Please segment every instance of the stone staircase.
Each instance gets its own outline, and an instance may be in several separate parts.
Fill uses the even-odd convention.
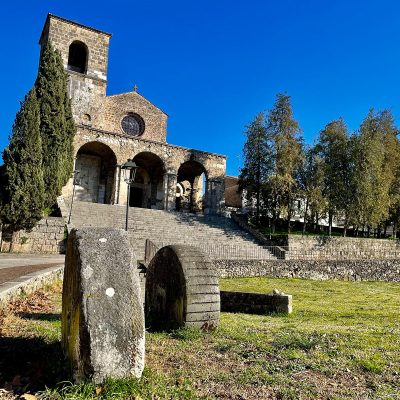
[[[172,212],[130,207],[129,212],[129,233],[131,242],[139,260],[144,260],[146,238],[150,240],[159,248],[169,244],[186,244],[195,246],[201,249],[213,259],[275,259],[271,252],[266,248],[258,244],[252,235],[244,231],[231,219],[219,216],[209,216]],[[125,228],[125,206],[111,205],[83,202],[74,202],[71,220],[73,227],[102,227]],[[65,207],[63,214],[64,215],[68,207]]]

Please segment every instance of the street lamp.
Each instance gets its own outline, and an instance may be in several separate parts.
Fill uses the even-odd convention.
[[[78,176],[80,171],[78,170],[74,170],[73,173],[73,191],[72,196],[71,203],[68,220],[67,224],[70,224],[72,211],[73,204],[74,200],[75,192],[75,187],[78,182],[78,180],[77,182]]]
[[[128,184],[127,191],[127,195],[126,214],[126,218],[125,229],[127,232],[128,228],[129,212],[130,194],[131,184],[134,182],[136,173],[138,168],[139,168],[136,163],[132,160],[128,159],[126,163],[122,164],[121,169],[123,172],[124,181]]]

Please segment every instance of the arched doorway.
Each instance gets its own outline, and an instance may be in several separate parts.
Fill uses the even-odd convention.
[[[207,176],[206,171],[203,165],[196,161],[190,160],[182,164],[178,170],[176,200],[176,211],[197,212],[204,210],[204,198],[206,187]]]
[[[116,157],[113,151],[106,145],[100,142],[90,142],[83,145],[78,151],[75,166],[75,170],[79,171],[77,178],[77,182],[75,190],[75,199],[79,201],[85,201],[89,202],[109,204],[113,201],[114,181],[116,162]]]
[[[133,160],[139,167],[136,173],[135,180],[131,186],[130,199],[130,206],[135,207],[158,209],[163,209],[164,193],[164,187],[163,178],[165,170],[164,168],[164,164],[161,158],[155,154],[150,152],[143,152],[136,155]]]

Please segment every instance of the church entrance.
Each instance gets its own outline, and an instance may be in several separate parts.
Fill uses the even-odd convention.
[[[164,193],[164,186],[163,182],[164,170],[164,164],[160,157],[153,153],[149,152],[143,152],[136,155],[133,160],[139,167],[136,173],[135,179],[131,186],[130,199],[130,206],[137,207],[157,209],[163,209]]]
[[[142,207],[143,203],[143,188],[137,187],[131,187],[130,196],[130,202],[129,206],[132,207]]]
[[[114,185],[114,177],[116,165],[116,157],[112,150],[105,144],[98,142],[89,142],[82,146],[79,150],[76,157],[75,170],[79,171],[76,182],[75,191],[75,200],[98,203],[111,204],[113,195]]]
[[[190,212],[199,212],[204,210],[205,193],[207,186],[207,178],[206,171],[203,165],[196,161],[189,160],[181,165],[178,171],[176,197],[176,207],[177,211]]]

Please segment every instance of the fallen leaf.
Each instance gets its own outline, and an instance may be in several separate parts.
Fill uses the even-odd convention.
[[[24,393],[21,397],[21,399],[28,400],[37,400],[37,397],[34,395],[33,395],[26,393],[25,395]]]
[[[104,389],[100,386],[99,386],[95,388],[96,395],[99,395],[103,390]]]

